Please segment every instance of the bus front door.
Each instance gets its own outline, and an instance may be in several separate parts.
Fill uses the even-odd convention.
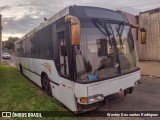
[[[73,81],[70,80],[69,62],[69,59],[67,47],[66,41],[67,43],[66,37],[65,30],[61,30],[63,31],[57,32],[57,36],[59,43],[59,72],[60,77],[59,82],[59,88],[58,93],[59,91],[58,96],[60,101],[66,106],[73,111],[75,111],[76,110],[74,94],[74,85]]]

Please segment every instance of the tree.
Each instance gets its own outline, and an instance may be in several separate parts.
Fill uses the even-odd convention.
[[[4,47],[5,47],[12,50],[14,49],[14,42],[20,39],[17,37],[9,37],[7,41],[6,42]]]

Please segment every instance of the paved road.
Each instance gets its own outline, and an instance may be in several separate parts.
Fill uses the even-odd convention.
[[[128,95],[123,99],[119,99],[118,101],[110,102],[105,106],[100,109],[101,110],[110,110],[127,111],[155,111],[160,111],[160,79],[142,78],[141,83],[140,85],[136,87],[133,93]]]
[[[10,62],[15,65],[15,56],[11,54],[11,59],[9,59]]]
[[[13,54],[9,54],[11,55],[11,59],[5,59],[5,60],[9,61],[12,66],[15,66],[15,62],[16,64],[15,60],[15,56]]]

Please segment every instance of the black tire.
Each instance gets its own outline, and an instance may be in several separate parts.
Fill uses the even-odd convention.
[[[130,95],[133,91],[134,90],[133,87],[129,87],[131,88],[128,88],[128,92]]]
[[[20,72],[23,76],[24,75],[23,72],[22,66],[20,64]]]
[[[45,74],[43,75],[42,76],[42,89],[46,91],[49,96],[52,96],[51,85],[50,84],[50,80],[49,80],[47,75]]]

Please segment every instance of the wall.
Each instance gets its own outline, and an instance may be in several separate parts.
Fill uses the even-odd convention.
[[[147,32],[147,43],[144,45],[140,43],[140,41],[138,41],[137,47],[138,49],[138,54],[139,60],[149,60],[160,61],[160,11],[155,11],[154,13],[154,9],[153,11],[150,11],[142,13],[139,16],[139,24],[142,25],[143,25]],[[140,33],[139,35],[139,40],[140,40]]]

